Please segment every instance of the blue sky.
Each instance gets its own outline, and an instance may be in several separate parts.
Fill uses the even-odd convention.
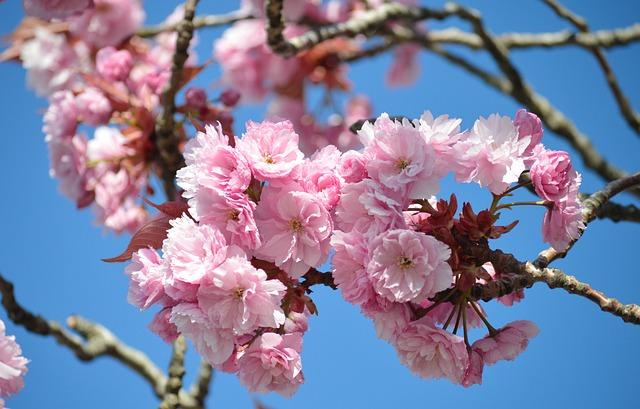
[[[321,315],[312,319],[304,341],[303,361],[306,382],[291,400],[270,394],[257,396],[271,408],[314,407],[352,407],[357,408],[478,406],[533,408],[544,407],[637,408],[636,388],[640,373],[640,330],[602,312],[590,301],[539,285],[527,292],[525,301],[510,309],[491,303],[486,307],[496,327],[520,318],[535,321],[542,332],[516,362],[503,362],[485,369],[483,385],[465,389],[445,381],[421,380],[400,365],[391,346],[375,337],[372,324],[330,289],[319,289],[313,294]],[[143,349],[162,369],[167,366],[170,348],[145,328],[153,313],[142,313],[125,302],[127,281],[121,265],[105,264],[99,259],[116,254],[126,245],[127,237],[110,235],[94,225],[90,211],[79,211],[57,192],[56,182],[48,177],[48,159],[41,129],[41,113],[47,103],[25,88],[25,73],[17,64],[2,64],[0,99],[3,147],[0,151],[0,166],[5,194],[0,204],[0,213],[4,215],[0,253],[0,272],[15,283],[18,299],[32,310],[61,321],[74,312],[103,323],[130,345]],[[579,48],[513,51],[513,59],[535,88],[567,114],[607,158],[630,172],[640,169],[640,141],[622,119],[593,56]],[[156,407],[157,402],[149,387],[133,373],[106,357],[86,365],[49,338],[35,336],[7,321],[7,332],[16,335],[30,363],[24,391],[7,402],[13,409],[136,408]],[[426,109],[463,118],[465,128],[471,126],[475,118],[495,112],[511,116],[520,106],[436,57],[423,53],[420,58],[423,69],[419,81],[409,88],[387,89],[383,80],[391,59],[386,55],[356,64],[350,69],[355,91],[370,95],[376,111],[416,116]],[[625,302],[639,301],[640,276],[636,259],[638,225],[595,221],[567,258],[556,265]],[[493,32],[559,30],[568,27],[540,2],[525,0],[517,1],[463,1],[481,10]],[[635,24],[640,16],[640,2],[575,1],[565,3],[588,19],[594,30]],[[498,244],[522,259],[533,258],[544,246],[540,239],[541,210],[521,207],[505,218],[521,218],[520,226]],[[606,52],[619,79],[635,107],[640,109],[639,44]],[[216,374],[208,402],[216,407],[251,408],[253,397],[230,375]],[[19,0],[1,3],[0,33],[9,33],[22,17]],[[486,192],[446,183],[442,193],[459,192],[459,199],[481,204],[490,202]],[[147,2],[148,22],[159,22],[179,2],[166,0]],[[210,56],[212,42],[221,30],[201,31],[198,52],[203,60]],[[575,165],[584,174],[584,191],[593,191],[604,183],[576,158]],[[239,110],[237,123],[262,118],[262,105]],[[202,1],[198,12],[213,13],[230,10],[234,4],[218,5]],[[203,86],[212,86],[219,76],[215,65],[196,80]],[[547,131],[544,143],[553,149],[569,149],[562,140]],[[190,349],[186,379],[188,383],[197,371],[198,359]],[[487,55],[459,50],[477,62],[494,69]],[[634,201],[628,194],[616,198],[622,202]]]

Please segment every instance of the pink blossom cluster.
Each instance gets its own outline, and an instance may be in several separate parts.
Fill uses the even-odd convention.
[[[208,125],[186,144],[184,154],[186,165],[176,176],[189,210],[171,221],[161,251],[139,247],[126,271],[130,278],[129,302],[143,309],[159,303],[162,307],[150,327],[168,342],[183,333],[210,363],[224,371],[235,372],[251,391],[276,391],[289,397],[303,381],[300,360],[302,336],[307,329],[306,316],[316,309],[306,290],[332,252],[332,280],[345,298],[373,320],[378,335],[396,347],[402,363],[422,377],[446,378],[466,386],[481,382],[483,365],[516,358],[538,332],[533,322],[517,321],[495,330],[488,322],[484,310],[475,300],[466,298],[471,286],[512,274],[501,265],[486,261],[478,250],[491,252],[487,242],[509,232],[516,224],[496,226],[500,209],[517,203],[499,205],[525,170],[530,169],[534,187],[551,213],[577,189],[580,176],[566,164],[565,154],[548,151],[540,144],[542,132],[537,116],[520,110],[514,120],[496,115],[478,119],[471,130],[461,131],[459,119],[425,113],[418,119],[398,121],[384,114],[372,123],[367,121],[357,133],[362,149],[341,152],[331,144],[306,157],[299,148],[299,137],[290,121],[248,123],[242,137],[225,134],[221,126]],[[441,179],[451,172],[462,182],[476,182],[492,191],[493,208],[476,213],[466,202],[458,219],[455,194],[449,201],[435,199]],[[467,336],[467,329],[487,325],[489,335],[471,344]],[[562,222],[554,234],[570,240],[576,226]],[[507,307],[523,298],[522,291],[500,298]],[[441,298],[449,290],[463,295],[457,299]],[[460,326],[465,337],[456,334]]]
[[[338,39],[330,40],[290,58],[286,59],[274,53],[267,44],[266,25],[263,0],[245,0],[243,8],[258,18],[238,22],[227,29],[214,45],[214,57],[220,64],[224,83],[239,92],[242,102],[257,102],[272,94],[274,98],[270,101],[268,120],[290,120],[300,136],[300,148],[307,156],[328,145],[334,145],[342,151],[361,147],[355,135],[349,131],[349,127],[355,120],[371,117],[370,101],[364,95],[350,96],[342,113],[337,111],[335,102],[331,101],[336,91],[349,91],[351,86],[347,74],[347,65],[340,61],[339,54],[347,52],[356,52],[363,47],[359,40]],[[361,1],[335,1],[323,2],[290,0],[284,3],[283,13],[289,23],[283,35],[289,39],[305,32],[309,23],[325,24],[342,22],[367,9],[370,5]],[[399,45],[386,80],[390,86],[407,85],[413,82],[420,72],[417,61],[418,45]],[[311,114],[306,90],[313,85],[324,87],[327,96]],[[318,108],[329,109],[329,113],[320,117]]]
[[[307,159],[298,148],[298,136],[289,122],[249,123],[242,138],[224,135],[221,126],[208,125],[186,145],[184,155],[187,166],[178,172],[178,182],[188,203],[188,212],[173,220],[162,245],[162,256],[148,248],[138,249],[126,271],[131,279],[129,301],[142,309],[158,302],[163,308],[152,323],[152,328],[168,342],[180,333],[191,340],[199,352],[213,365],[222,370],[237,373],[240,379],[252,391],[275,391],[289,397],[303,381],[300,357],[303,333],[307,330],[306,318],[313,307],[298,279],[327,260],[333,228],[332,214],[339,200],[341,180],[336,168],[340,153],[332,146]]]
[[[489,336],[471,345],[466,338],[466,327],[481,326],[485,314],[476,302],[431,301],[445,290],[454,288],[463,292],[476,282],[498,279],[507,274],[489,263],[483,268],[476,267],[478,260],[469,257],[468,242],[483,245],[512,229],[516,223],[506,227],[494,226],[499,215],[497,208],[475,214],[469,204],[465,204],[460,219],[454,219],[456,208],[455,195],[450,202],[436,200],[439,180],[452,171],[460,182],[475,182],[490,190],[494,198],[499,199],[530,168],[534,186],[541,197],[554,203],[544,220],[543,238],[559,248],[577,235],[579,226],[561,203],[568,202],[580,208],[576,193],[581,177],[572,169],[565,153],[548,151],[541,144],[542,129],[536,115],[520,110],[514,120],[497,115],[478,119],[471,130],[461,131],[460,120],[445,116],[435,117],[428,111],[418,120],[394,121],[384,114],[373,123],[365,123],[357,135],[365,149],[358,151],[347,151],[341,157],[338,169],[344,181],[335,219],[336,228],[331,243],[335,251],[333,258],[333,278],[345,299],[361,308],[363,313],[374,321],[377,335],[395,345],[403,364],[422,377],[446,378],[466,386],[480,382],[483,365],[502,359],[512,360],[538,331],[530,322],[515,322],[500,330],[490,329]],[[522,291],[500,298],[501,303],[509,306],[523,298]],[[455,334],[460,324],[465,326],[465,338]],[[453,333],[446,332],[454,317],[456,321]]]
[[[29,360],[23,357],[21,349],[19,345],[15,340],[15,336],[10,336],[6,335],[4,322],[0,319],[0,397],[6,397],[15,394],[24,387],[24,382],[23,378],[27,371],[27,365]],[[4,400],[0,398],[0,408],[4,408]]]
[[[33,36],[16,41],[20,60],[26,69],[29,84],[40,95],[48,98],[49,104],[44,116],[44,131],[49,150],[51,176],[59,180],[61,191],[81,208],[92,204],[98,223],[115,232],[135,232],[148,217],[139,197],[151,193],[149,179],[154,171],[153,162],[154,150],[153,137],[155,118],[159,111],[159,98],[170,76],[177,34],[170,32],[158,34],[151,42],[133,36],[145,17],[139,1],[94,0],[91,7],[50,1],[25,3],[28,12],[37,3],[40,11],[51,13],[45,17],[55,21],[34,23]],[[179,113],[204,121],[219,120],[228,128],[233,120],[228,111],[238,100],[232,93],[223,94],[221,107],[211,104],[205,91],[200,88],[189,88],[185,94],[185,104],[177,107]],[[167,18],[166,24],[180,22],[183,14],[182,6]],[[186,66],[193,67],[197,58],[191,48]],[[56,20],[65,17],[63,31]],[[82,13],[65,12],[73,6]]]

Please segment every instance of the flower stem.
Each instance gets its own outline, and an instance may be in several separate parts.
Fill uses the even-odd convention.
[[[484,323],[488,330],[490,335],[492,336],[498,332],[488,321],[475,302],[471,302],[470,304],[476,313],[481,319]]]
[[[548,208],[553,205],[553,202],[542,200],[540,201],[527,201],[508,203],[500,205],[496,207],[493,210],[494,213],[502,209],[506,208],[510,208],[516,206],[543,206]]]

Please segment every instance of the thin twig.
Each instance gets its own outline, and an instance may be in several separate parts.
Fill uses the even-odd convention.
[[[62,345],[69,349],[82,361],[87,362],[103,356],[109,356],[129,367],[149,383],[157,397],[163,397],[167,380],[161,370],[141,351],[126,345],[105,327],[79,316],[73,316],[68,319],[68,326],[78,333],[80,337],[68,331],[58,322],[46,319],[27,310],[19,304],[15,297],[13,284],[0,275],[0,292],[2,296],[2,304],[8,315],[9,319],[33,333],[45,336],[51,336]]]
[[[227,14],[199,16],[193,19],[193,25],[194,29],[209,28],[232,24],[238,21],[250,19],[254,18],[251,14],[244,10],[237,10]],[[155,36],[155,35],[167,32],[176,31],[180,23],[166,24],[167,23],[154,26],[141,28],[136,34],[137,36],[145,38]]]
[[[617,103],[621,113],[631,128],[640,134],[640,116],[632,107],[627,97],[622,90],[619,84],[611,66],[604,53],[599,47],[594,47],[589,50],[595,57],[603,72],[608,85]],[[586,20],[573,12],[555,0],[542,0],[559,16],[567,20],[579,30],[583,33],[590,33],[588,24]]]
[[[194,28],[193,21],[198,0],[187,0],[184,5],[184,17],[176,28],[177,36],[175,51],[172,64],[170,80],[161,95],[162,107],[162,114],[157,117],[155,133],[156,145],[158,150],[163,183],[165,192],[169,200],[174,200],[176,193],[174,180],[176,172],[184,165],[184,159],[179,150],[178,138],[176,134],[174,118],[175,106],[175,97],[181,83],[183,67],[188,57],[188,48],[193,35]]]
[[[197,378],[194,382],[189,392],[189,393],[194,399],[197,405],[204,407],[206,398],[208,396],[210,389],[210,385],[213,377],[214,371],[211,365],[203,359],[201,362],[199,372]]]
[[[291,57],[299,52],[310,48],[324,41],[341,36],[352,37],[362,34],[373,34],[381,27],[395,20],[411,21],[415,22],[431,18],[441,20],[452,14],[444,10],[415,7],[410,7],[394,2],[384,4],[371,10],[360,13],[344,22],[322,26],[308,31],[287,41],[283,34],[285,27],[284,18],[282,12],[283,0],[266,0],[266,12],[268,21],[267,32],[268,43],[273,51],[286,57]]]
[[[181,334],[173,343],[172,352],[168,372],[169,376],[166,385],[164,397],[159,407],[161,409],[175,409],[180,406],[179,397],[179,393],[182,387],[182,379],[185,373],[184,362],[186,351],[186,340]]]

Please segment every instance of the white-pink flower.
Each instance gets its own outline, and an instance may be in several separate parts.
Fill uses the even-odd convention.
[[[348,231],[356,229],[362,232],[375,231],[380,231],[391,228],[399,228],[404,226],[403,210],[406,200],[397,192],[386,188],[374,180],[364,179],[357,183],[343,185],[340,201],[336,209],[336,224],[341,230]]]
[[[300,333],[286,334],[282,336],[276,333],[268,332],[256,339],[242,354],[238,360],[238,375],[241,381],[251,392],[269,392],[273,391],[287,397],[291,396],[304,381],[300,356],[302,345],[302,337]]]
[[[480,352],[473,348],[469,350],[469,363],[466,370],[461,384],[465,387],[469,387],[475,384],[482,384],[482,377],[484,366],[484,361]]]
[[[170,322],[175,325],[179,333],[190,339],[193,343],[197,351],[212,365],[218,365],[222,364],[229,359],[234,351],[234,338],[231,330],[218,328],[213,325],[208,319],[205,313],[194,303],[181,303],[171,308]]]
[[[131,54],[128,50],[118,50],[113,47],[104,47],[97,52],[96,57],[96,68],[99,74],[109,81],[124,81],[128,77],[133,65],[133,58]]]
[[[430,236],[410,230],[396,229],[381,233],[371,244],[371,256],[367,268],[367,272],[377,293],[391,301],[400,302],[420,302],[451,286],[453,279],[452,271],[447,261],[450,256],[450,249],[445,244]]]
[[[289,120],[275,123],[271,122],[254,123],[249,121],[246,126],[247,130],[243,137],[236,142],[237,148],[248,160],[253,171],[255,179],[271,182],[287,179],[295,167],[301,164],[304,156],[298,147],[298,136]]]
[[[44,116],[44,123],[43,130],[46,135],[47,140],[58,139],[69,139],[75,135],[77,126],[77,120],[78,112],[75,98],[72,92],[64,90],[53,93],[49,99],[49,106]]]
[[[551,245],[555,249],[562,252],[571,242],[579,237],[580,233],[585,227],[582,216],[582,205],[574,194],[570,194],[569,199],[554,203],[552,208],[547,211],[544,217],[542,229],[543,240]]]
[[[50,139],[48,142],[50,166],[50,176],[58,179],[60,191],[66,196],[77,203],[81,203],[88,194],[86,183],[87,157],[86,158],[87,144],[86,135],[78,134],[68,140],[64,139]]]
[[[402,364],[408,367],[414,373],[423,378],[447,378],[456,383],[463,383],[465,372],[469,364],[469,356],[463,338],[436,327],[429,317],[424,317],[419,320],[409,323],[397,337],[395,342],[395,346]]]
[[[207,273],[212,271],[223,263],[229,255],[234,254],[233,248],[228,252],[227,244],[221,232],[213,227],[206,225],[197,225],[188,215],[184,215],[170,222],[172,228],[168,230],[162,249],[169,268],[164,284],[166,293],[177,301],[195,301],[198,287],[202,279]]]
[[[362,153],[354,150],[349,150],[340,157],[339,164],[337,168],[338,174],[343,178],[346,183],[355,183],[359,182],[368,176],[366,168],[366,159]]]
[[[528,156],[533,152],[534,148],[540,144],[543,134],[543,130],[540,118],[533,113],[529,112],[524,109],[520,109],[516,113],[513,123],[517,129],[519,138],[530,138],[529,144],[525,150],[524,155]]]
[[[72,15],[80,13],[93,5],[93,0],[23,0],[24,9],[27,15],[37,17],[45,20],[49,20],[55,18],[62,19]]]
[[[504,192],[510,184],[516,182],[521,174],[525,169],[524,154],[531,141],[529,136],[520,138],[517,130],[509,117],[493,114],[486,118],[479,118],[474,124],[473,129],[462,138],[460,142],[455,145],[456,153],[461,159],[460,165],[456,171],[457,180],[464,182],[476,182],[497,194]]]
[[[273,87],[284,85],[292,78],[299,66],[296,59],[285,59],[273,53],[266,44],[266,36],[265,21],[258,19],[238,21],[225,31],[221,37],[214,43],[214,57],[220,63],[224,81],[240,92],[242,98],[251,101],[258,101],[265,97],[269,90]],[[290,27],[285,32],[289,32],[294,28]]]
[[[367,302],[374,296],[375,292],[366,271],[366,267],[368,263],[368,241],[364,234],[354,230],[348,233],[341,231],[335,230],[331,239],[331,244],[335,251],[332,261],[333,267],[332,275],[335,283],[341,291],[343,298],[352,304],[361,305]]]
[[[382,114],[373,124],[366,122],[358,133],[361,141],[365,147],[364,154],[367,158],[366,168],[369,176],[391,190],[406,192],[409,198],[422,198],[429,197],[438,191],[438,178],[433,174],[435,161],[435,152],[425,141],[418,130],[406,119],[401,122],[391,120],[387,114]]]
[[[155,303],[162,301],[165,296],[163,285],[163,278],[165,275],[166,266],[158,253],[154,250],[150,248],[143,248],[134,253],[130,264],[125,268],[125,272],[129,277],[130,281],[127,299],[129,303],[136,306],[141,309],[145,309]]]
[[[4,322],[0,319],[0,396],[9,396],[19,391],[24,385],[23,377],[27,372],[26,364],[30,361],[22,356],[22,351],[19,345],[15,340],[15,336],[10,336],[6,335]]]
[[[178,185],[184,189],[183,197],[190,198],[196,196],[199,187],[222,190],[227,192],[242,193],[247,189],[251,180],[251,170],[248,162],[242,154],[228,145],[228,137],[224,135],[220,123],[216,125],[205,125],[205,132],[200,132],[186,144],[184,154],[187,166],[179,170],[177,175]]]
[[[522,321],[515,321],[498,330],[498,332],[492,335],[488,335],[472,344],[473,349],[479,352],[482,356],[484,363],[491,365],[501,360],[512,360],[525,350],[528,345],[530,339],[535,337],[539,332],[538,328],[533,322],[521,320]]]
[[[204,278],[198,290],[197,298],[200,307],[215,325],[221,328],[232,329],[236,335],[240,335],[250,333],[260,327],[277,328],[285,322],[285,316],[281,306],[282,299],[286,291],[286,287],[278,280],[268,280],[265,271],[257,269],[242,255],[237,255],[229,258]]]
[[[105,124],[108,122],[112,112],[112,107],[110,102],[103,93],[95,88],[87,88],[76,97],[76,103],[79,120],[94,126]]]
[[[567,198],[573,191],[576,191],[580,183],[580,175],[574,170],[568,152],[560,151],[547,150],[543,148],[535,150],[533,163],[530,170],[530,176],[536,193],[543,199],[550,201],[557,202]]]
[[[20,56],[23,66],[27,71],[27,83],[39,96],[47,96],[56,91],[68,89],[79,80],[78,74],[81,64],[75,50],[69,45],[64,34],[56,34],[42,27],[36,27],[34,31],[34,37],[23,44],[21,48]]]
[[[269,185],[264,188],[260,202],[255,213],[256,220],[263,242],[262,246],[256,251],[256,255],[265,260],[272,261],[290,274],[293,278],[297,278],[304,274],[310,267],[316,267],[323,263],[328,255],[330,237],[333,227],[332,220],[327,210],[321,201],[311,194],[304,192],[297,184],[290,184],[277,189]]]
[[[378,337],[391,343],[395,342],[399,334],[401,334],[410,321],[411,317],[411,311],[407,303],[393,303],[383,311],[373,313],[373,320]]]
[[[454,147],[463,135],[460,129],[461,119],[455,118],[451,118],[447,115],[441,115],[435,118],[430,111],[425,111],[418,120],[414,120],[414,125],[418,129],[428,145],[435,151],[435,156],[434,175],[441,177],[454,170],[458,167],[459,158]]]
[[[171,317],[171,313],[172,307],[166,307],[162,309],[162,310],[155,314],[152,320],[149,325],[149,329],[157,335],[164,341],[169,344],[176,340],[178,335],[178,331],[175,325],[170,321]]]
[[[249,253],[261,246],[261,240],[254,216],[256,205],[245,193],[230,193],[226,194],[217,189],[200,188],[195,198],[189,200],[191,214],[201,223],[207,224],[219,229],[224,236],[228,244],[240,246],[245,252]]]
[[[135,33],[142,23],[146,14],[138,0],[94,0],[95,7],[86,10],[82,15],[70,18],[70,31],[77,36],[99,48],[107,46],[116,46],[128,37]]]

